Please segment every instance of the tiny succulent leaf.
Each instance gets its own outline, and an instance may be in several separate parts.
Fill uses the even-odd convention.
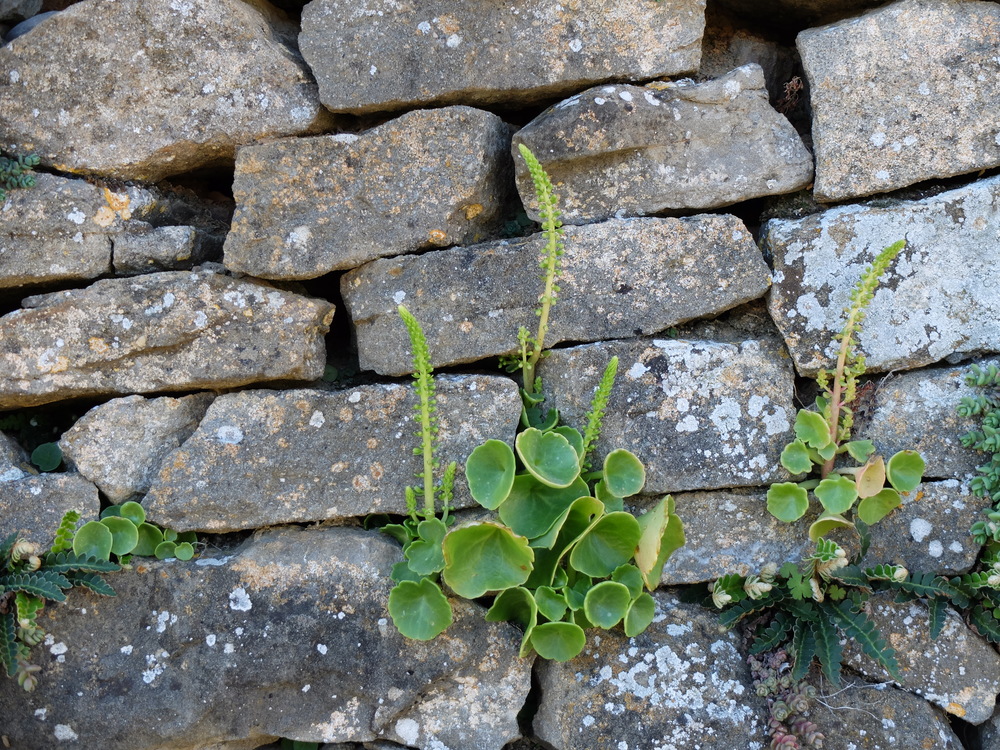
[[[617,449],[609,453],[605,459],[603,470],[604,482],[608,491],[615,496],[623,498],[632,496],[640,492],[645,482],[645,470],[641,461],[630,451],[623,449]]]
[[[131,521],[137,527],[144,523],[146,519],[146,514],[143,506],[138,503],[133,501],[129,501],[121,505],[119,509],[119,515]]]
[[[558,592],[552,587],[546,586],[542,586],[537,588],[534,594],[535,601],[539,612],[547,619],[551,621],[557,621],[562,619],[568,607],[566,598],[563,594]]]
[[[810,471],[813,465],[808,448],[803,441],[798,439],[786,445],[781,454],[780,459],[781,465],[793,475],[803,474]]]
[[[475,500],[485,508],[496,509],[507,499],[515,478],[516,460],[513,451],[507,443],[491,438],[473,450],[467,461],[465,470],[470,492]]]
[[[869,526],[881,520],[901,504],[901,497],[895,489],[886,488],[874,496],[863,499],[858,505],[857,514],[860,519]]]
[[[526,469],[542,483],[555,488],[569,487],[578,477],[580,469],[576,452],[564,436],[554,432],[544,432],[531,426],[519,434],[515,441],[516,450]]]
[[[159,544],[154,551],[154,555],[159,561],[174,558],[177,545],[175,541],[164,541]]]
[[[468,599],[475,599],[490,591],[499,591],[523,584],[531,573],[534,554],[526,538],[516,535],[508,529],[495,523],[480,523],[452,530],[445,538],[443,545],[445,564],[443,575],[445,581],[458,595]]]
[[[62,452],[58,444],[54,442],[48,442],[37,446],[31,455],[31,462],[43,472],[49,472],[55,470],[62,462]]]
[[[138,530],[135,524],[127,518],[121,517],[111,517],[99,521],[111,531],[112,537],[111,553],[119,556],[130,553],[136,546],[138,542]]]
[[[612,581],[604,581],[596,585],[587,592],[584,602],[584,611],[589,621],[596,626],[608,629],[612,628],[625,617],[632,600],[628,587],[623,584]]]
[[[570,555],[570,564],[574,569],[593,577],[609,577],[616,568],[632,559],[641,536],[640,526],[634,516],[625,512],[615,512],[604,516],[597,520],[575,545]]]
[[[794,430],[797,438],[805,444],[818,450],[823,448],[831,443],[830,432],[830,426],[821,414],[811,411],[802,409],[797,412]]]
[[[922,478],[925,467],[924,459],[917,451],[905,450],[897,453],[890,458],[886,466],[886,474],[893,488],[900,492],[910,492],[918,486]]]
[[[812,541],[816,541],[832,531],[839,528],[849,528],[853,526],[851,522],[839,515],[832,514],[830,515],[824,515],[811,524],[809,531],[809,536]]]
[[[789,523],[796,521],[806,513],[809,504],[807,491],[797,484],[787,482],[772,484],[767,493],[767,509],[778,520]]]
[[[815,495],[828,513],[837,514],[843,513],[850,509],[859,496],[854,482],[843,476],[829,476],[821,481],[814,491]]]
[[[876,456],[868,461],[864,466],[859,469],[855,477],[856,490],[859,497],[863,499],[877,495],[885,487],[886,475],[885,463],[881,456]]]
[[[631,604],[625,618],[624,629],[626,636],[631,638],[643,632],[653,621],[655,614],[655,600],[647,593],[643,592],[640,596],[635,599]]]
[[[871,440],[858,440],[847,442],[844,446],[850,456],[860,463],[865,463],[875,451],[875,447]]]
[[[565,622],[552,622],[539,625],[534,628],[531,638],[531,644],[541,657],[555,661],[564,662],[576,657],[583,649],[586,643],[586,636],[584,630],[577,624]]]
[[[75,535],[72,548],[74,553],[83,557],[94,557],[101,560],[109,560],[114,540],[112,531],[102,522],[91,521],[82,526]]]
[[[393,588],[389,595],[388,608],[394,623],[401,634],[408,638],[425,641],[433,639],[452,623],[452,611],[449,603],[438,585],[425,577],[418,582],[410,581],[402,581]]]

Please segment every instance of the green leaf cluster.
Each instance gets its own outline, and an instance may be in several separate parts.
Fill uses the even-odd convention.
[[[40,158],[35,153],[12,158],[0,155],[0,202],[6,200],[7,190],[29,188],[35,185],[35,176],[31,169],[40,163]]]
[[[986,518],[976,522],[970,530],[976,544],[1000,541],[1000,389],[1000,370],[995,364],[983,369],[974,363],[965,377],[967,385],[982,389],[975,397],[963,397],[957,410],[962,418],[978,418],[978,429],[973,429],[961,436],[963,446],[988,454],[989,460],[977,468],[977,475],[970,483],[970,488],[975,495],[990,498],[994,506],[984,511]]]

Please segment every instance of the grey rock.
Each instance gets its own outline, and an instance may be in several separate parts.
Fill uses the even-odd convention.
[[[17,530],[26,538],[42,545],[46,548],[50,547],[62,516],[70,510],[78,510],[83,521],[96,519],[100,511],[100,501],[96,487],[78,474],[63,473],[57,474],[27,475],[7,480],[0,476],[0,541]]]
[[[765,21],[770,25],[778,21],[801,27],[812,26],[832,20],[842,18],[882,4],[885,0],[752,0],[720,0],[721,6],[732,12],[754,20]]]
[[[405,487],[417,484],[416,473],[422,470],[422,457],[412,454],[419,441],[414,407],[418,401],[414,387],[401,385],[369,385],[331,393],[313,390],[245,391],[218,397],[192,437],[168,457],[144,502],[150,519],[180,531],[194,529],[221,532],[276,524],[323,520],[344,520],[373,513],[406,513]],[[491,437],[513,443],[521,406],[515,383],[507,378],[492,376],[438,377],[439,460],[442,468],[455,459],[461,466],[474,448]],[[465,486],[461,469],[456,482],[455,507],[468,507],[474,503]]]
[[[755,63],[761,67],[771,101],[776,101],[784,92],[784,84],[792,78],[795,68],[794,51],[740,25],[736,20],[721,11],[717,5],[707,9],[699,79],[719,78],[735,69],[750,63]]]
[[[587,750],[599,748],[703,747],[752,750],[767,744],[763,702],[753,692],[748,668],[738,646],[738,635],[721,630],[715,614],[697,605],[683,604],[673,594],[661,591],[654,594],[658,612],[651,627],[631,640],[616,630],[591,638],[582,655],[564,663],[540,661],[537,668],[542,698],[533,724],[536,736],[559,750]]]
[[[1000,80],[997,76],[996,50],[1000,42],[1000,8],[994,2],[955,2],[951,0],[902,0],[856,18],[800,33],[797,43],[808,80],[813,117],[812,132],[816,156],[815,196],[821,200],[835,201],[894,190],[924,180],[972,172],[1000,164],[1000,141],[992,114],[1000,104]]]
[[[461,0],[419,0],[402,5],[390,0],[376,0],[361,8],[348,0],[314,0],[304,8],[299,41],[303,55],[318,80],[322,103],[334,112],[364,113],[453,103],[523,105],[569,93],[606,80],[640,80],[694,71],[698,68],[705,0],[667,0],[653,6],[640,0],[625,0],[609,5],[599,0],[588,0],[570,5],[554,5],[543,0],[528,0],[515,6],[470,4]]]
[[[515,149],[522,143],[532,150],[548,173],[558,195],[563,221],[577,225],[609,218],[650,214],[665,211],[715,208],[756,197],[792,192],[808,185],[812,178],[812,158],[789,121],[770,107],[761,67],[750,63],[716,79],[699,84],[688,81],[647,86],[610,85],[589,89],[551,107],[513,136]],[[537,218],[537,205],[531,180],[523,160],[517,159],[517,186],[530,217]]]
[[[30,406],[74,397],[231,387],[268,380],[315,380],[322,374],[325,361],[324,337],[333,316],[332,304],[272,288],[263,282],[235,279],[209,271],[193,272],[166,272],[129,279],[105,279],[82,289],[29,297],[23,301],[22,308],[0,318],[0,337],[6,344],[0,355],[0,409]]]
[[[887,595],[877,595],[871,599],[869,616],[895,651],[902,678],[901,687],[922,696],[931,703],[972,724],[980,724],[988,720],[993,712],[997,694],[1000,690],[1000,656],[987,641],[970,630],[959,614],[949,609],[944,627],[936,641],[930,641],[927,606],[919,601],[896,603]],[[888,677],[881,668],[848,639],[844,660],[868,679],[883,680]]]
[[[169,226],[155,227],[140,227],[138,231],[125,232],[114,239],[113,265],[117,275],[131,275],[169,270],[182,270],[212,259],[211,246],[197,229],[190,226]]]
[[[565,341],[589,341],[653,333],[694,318],[716,314],[766,293],[770,274],[752,238],[740,220],[731,216],[702,216],[685,219],[648,219],[612,220],[596,225],[565,228],[558,302],[553,306],[545,346],[550,347]],[[544,235],[377,261],[345,274],[341,282],[342,295],[357,332],[360,365],[386,375],[410,372],[406,333],[398,318],[397,305],[403,302],[424,326],[434,366],[474,361],[516,350],[518,326],[536,330],[535,312],[543,286],[538,267],[539,254],[545,244]]]
[[[0,482],[10,481],[20,479],[34,471],[30,466],[28,453],[18,444],[15,439],[0,431]]]
[[[0,21],[6,22],[19,21],[30,18],[38,14],[42,6],[42,0],[0,0]]]
[[[316,88],[294,47],[294,27],[268,3],[236,0],[191,0],[181,3],[164,0],[91,0],[68,8],[0,50],[0,145],[7,150],[32,149],[45,164],[61,170],[152,181],[214,163],[233,160],[236,147],[270,137],[318,132],[331,122],[317,100]]]
[[[787,344],[799,373],[812,377],[820,367],[832,368],[837,357],[833,337],[841,330],[851,291],[865,268],[883,248],[905,237],[907,245],[882,279],[863,325],[859,340],[870,373],[918,367],[957,354],[1000,351],[1000,324],[993,311],[999,303],[994,282],[995,225],[1000,218],[1000,178],[994,177],[917,201],[893,201],[886,205],[849,205],[797,220],[773,220],[766,224],[762,244],[774,257],[774,282],[769,302],[770,311]]]
[[[63,434],[59,441],[64,457],[85,477],[96,484],[112,503],[120,503],[135,495],[147,492],[165,457],[187,439],[195,430],[214,398],[214,394],[204,393],[179,398],[167,397],[149,399],[136,395],[113,400],[92,409]]]
[[[12,679],[0,680],[0,701],[5,706],[4,733],[18,750],[49,750],[72,733],[79,747],[133,750],[257,747],[281,736],[309,742],[368,742],[383,738],[412,748],[499,748],[519,735],[516,716],[530,688],[531,660],[517,658],[520,635],[510,624],[484,622],[482,608],[465,601],[454,601],[455,623],[431,643],[405,640],[390,623],[386,609],[391,565],[402,558],[398,545],[378,533],[352,529],[275,530],[258,536],[225,557],[203,558],[190,563],[154,561],[108,579],[119,595],[106,599],[75,590],[64,608],[46,608],[39,624],[51,634],[51,646],[35,650],[33,658],[45,662],[37,691],[26,695]]]
[[[595,466],[611,449],[628,448],[646,464],[646,493],[657,493],[739,486],[759,486],[788,479],[779,462],[780,453],[791,438],[794,415],[792,373],[777,343],[768,339],[726,343],[713,341],[640,339],[599,343],[552,351],[539,365],[547,406],[558,408],[564,422],[583,430],[592,395],[611,356],[619,356],[618,376],[595,448]]]
[[[332,271],[355,267],[374,258],[487,239],[497,227],[510,190],[510,128],[493,114],[468,107],[451,107],[446,109],[414,111],[360,134],[345,133],[313,138],[280,140],[239,150],[234,187],[237,209],[224,249],[227,267],[263,278],[312,278]]]

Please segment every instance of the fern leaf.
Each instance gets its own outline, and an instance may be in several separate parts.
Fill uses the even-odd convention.
[[[793,681],[800,681],[806,676],[810,665],[816,653],[816,639],[809,621],[795,619],[793,629],[793,636],[791,646],[791,654],[793,658],[793,670],[791,676]]]
[[[792,627],[792,621],[784,612],[778,611],[769,625],[758,633],[750,650],[750,654],[758,654],[773,650],[786,640],[788,633]]]
[[[17,623],[20,627],[31,628],[35,627],[35,621],[37,614],[44,606],[44,600],[40,598],[18,591],[15,597]]]
[[[986,609],[981,606],[976,606],[970,613],[969,620],[979,634],[986,638],[993,643],[1000,643],[1000,623],[993,615],[991,611]]]
[[[16,674],[19,651],[16,635],[17,631],[15,619],[13,613],[0,613],[0,662],[5,668],[8,676],[12,677]]]
[[[68,589],[73,586],[66,577],[57,573],[48,573],[44,571],[30,573],[22,573],[0,576],[0,589],[8,591],[21,591],[47,599],[60,602],[66,599],[63,589]]]
[[[844,632],[847,636],[855,641],[866,655],[875,660],[897,681],[901,680],[898,664],[895,657],[895,651],[888,645],[880,632],[871,620],[863,613],[854,611],[850,602],[842,602],[835,604],[827,604],[823,607],[824,611]]]
[[[761,612],[772,606],[784,597],[777,589],[773,590],[759,600],[747,598],[731,606],[719,614],[720,624],[727,628],[731,628],[744,617]]]
[[[73,585],[83,587],[103,596],[116,596],[115,590],[96,573],[78,572],[74,572],[67,576]]]
[[[6,565],[7,561],[10,557],[11,552],[18,538],[18,532],[13,532],[0,543],[0,566]]]
[[[120,566],[114,562],[103,560],[90,556],[79,556],[71,552],[62,552],[54,553],[50,552],[43,557],[43,570],[59,573],[65,573],[73,571],[104,572],[114,572],[120,570]]]
[[[815,655],[818,659],[824,673],[833,685],[839,687],[840,683],[842,656],[842,648],[838,631],[836,627],[826,614],[826,610],[821,610],[817,618],[810,623],[810,630],[815,640],[816,648]]]
[[[71,549],[77,525],[81,518],[81,514],[75,510],[70,510],[65,513],[60,521],[50,553],[59,553]]]
[[[844,567],[830,572],[830,578],[852,587],[864,589],[871,592],[872,588],[868,578],[860,568],[856,565],[849,565]]]
[[[912,573],[907,579],[900,581],[890,579],[884,583],[887,587],[905,592],[913,598],[931,598],[944,597],[950,599],[958,593],[948,580],[931,572]]]
[[[937,598],[932,598],[927,601],[929,612],[929,628],[931,640],[936,640],[942,630],[946,620],[947,606],[944,600]]]
[[[859,537],[860,548],[856,557],[851,560],[852,565],[859,566],[864,557],[866,556],[872,541],[870,526],[860,519],[856,517],[854,520],[855,530]]]

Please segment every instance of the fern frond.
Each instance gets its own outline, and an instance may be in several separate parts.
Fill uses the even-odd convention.
[[[892,579],[886,580],[886,586],[890,588],[905,592],[913,598],[936,598],[941,597],[950,599],[958,593],[948,580],[931,572],[913,573],[907,578],[901,581]]]
[[[947,606],[944,600],[937,598],[931,598],[927,601],[929,612],[929,631],[931,640],[936,640],[944,626],[946,620]]]
[[[782,600],[784,595],[776,588],[760,599],[754,600],[749,597],[729,607],[720,613],[719,618],[720,623],[723,627],[730,628],[745,617],[762,612]]]
[[[886,642],[884,638],[872,621],[862,612],[854,611],[851,602],[845,601],[834,604],[830,603],[823,605],[823,610],[838,627],[851,639],[860,646],[863,652],[876,661],[897,681],[901,680],[898,663],[895,657],[895,652]]]
[[[791,654],[793,658],[793,668],[791,676],[793,681],[799,681],[805,678],[816,652],[816,639],[809,621],[797,619],[794,621]]]
[[[793,628],[793,621],[783,611],[778,611],[767,627],[757,633],[753,644],[750,650],[750,654],[757,654],[773,650],[787,640],[789,631]]]
[[[73,586],[66,577],[57,573],[49,573],[44,570],[30,573],[19,573],[0,576],[0,591],[24,592],[47,599],[62,602],[67,598],[62,589],[68,589]]]
[[[65,573],[73,571],[96,572],[114,572],[120,570],[120,565],[111,561],[103,560],[90,556],[80,556],[68,551],[56,552],[50,552],[43,557],[43,570],[59,573]]]
[[[849,586],[862,589],[870,592],[872,589],[869,579],[857,565],[848,565],[831,572],[830,573],[830,578]]]
[[[27,629],[33,629],[36,627],[35,622],[38,612],[44,607],[44,600],[20,591],[15,595],[16,615],[17,623],[19,627]]]
[[[71,549],[77,525],[81,518],[81,514],[75,510],[70,510],[65,513],[60,521],[50,553],[59,553]]]
[[[810,629],[815,640],[816,648],[815,655],[819,661],[823,672],[833,685],[839,687],[843,653],[839,635],[836,627],[829,617],[826,609],[817,612],[819,616],[810,624]]]
[[[1000,643],[1000,622],[994,616],[991,610],[988,610],[981,606],[977,606],[972,609],[969,615],[970,622],[978,633],[993,643]]]
[[[8,564],[14,545],[18,542],[18,532],[14,531],[0,543],[0,569]]]
[[[607,408],[617,372],[619,360],[617,356],[613,356],[606,366],[600,382],[596,390],[587,415],[587,422],[584,434],[583,451],[581,457],[581,465],[584,470],[590,470],[591,466],[589,456],[599,436],[604,415]]]
[[[67,576],[71,583],[75,586],[86,588],[100,595],[112,597],[117,595],[114,589],[98,575],[94,573],[84,572],[74,572]]]
[[[17,639],[17,629],[14,614],[9,612],[0,614],[0,663],[4,666],[8,676],[13,677],[17,671],[17,662],[20,651]]]

